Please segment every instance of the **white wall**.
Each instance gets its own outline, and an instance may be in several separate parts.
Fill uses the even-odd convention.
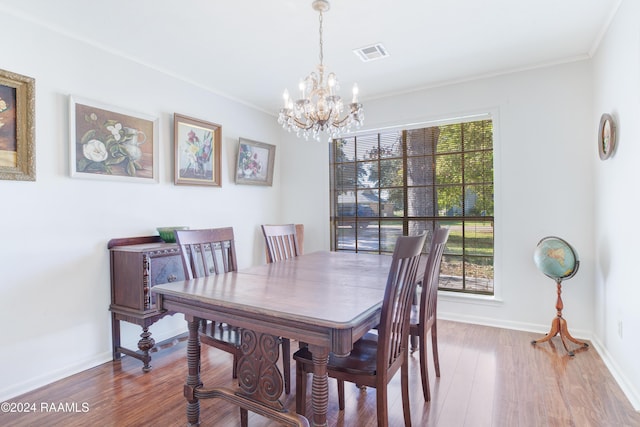
[[[441,317],[543,332],[548,332],[555,314],[556,284],[537,270],[533,262],[533,252],[538,241],[546,235],[557,235],[566,239],[578,250],[582,261],[580,272],[563,286],[564,312],[574,336],[590,338],[593,327],[593,224],[591,103],[592,99],[590,62],[582,62],[518,73],[461,84],[430,89],[367,102],[365,108],[367,129],[433,120],[482,112],[494,113],[496,140],[496,220],[495,229],[497,298],[488,300],[441,296],[439,309]],[[286,182],[293,201],[286,209],[291,216],[305,215],[311,205],[321,207],[324,215],[324,234],[328,236],[328,179],[326,170],[316,170],[318,187],[309,184],[305,167],[299,163],[305,152],[323,162],[328,161],[326,144],[311,144],[300,141],[293,150],[287,143],[284,177],[291,171],[293,175]],[[288,168],[296,164],[295,173]]]
[[[632,399],[635,407],[640,411],[640,367],[637,362],[640,351],[640,289],[638,275],[638,243],[640,239],[640,229],[637,225],[640,208],[640,194],[638,190],[638,166],[640,158],[640,67],[640,4],[634,1],[624,0],[594,58],[594,102],[590,120],[591,154],[595,177],[595,270],[594,274],[596,307],[593,315],[595,320],[594,333],[605,349],[611,361],[609,366]],[[602,162],[597,155],[596,138],[600,118],[603,113],[612,114],[617,124],[618,136],[617,148],[610,159]]]
[[[304,248],[305,252],[330,249],[330,241],[329,220],[330,216],[329,171],[329,143],[296,138],[294,134],[284,134],[288,137],[282,140],[283,153],[281,173],[283,186],[282,199],[282,222],[303,223],[305,227]]]
[[[278,221],[280,214],[280,199],[281,175],[276,170],[273,187],[234,185],[233,174],[239,136],[278,145],[282,135],[274,117],[220,97],[203,89],[53,32],[0,11],[0,27],[5,36],[0,57],[0,68],[32,77],[36,79],[36,138],[37,182],[0,181],[2,200],[0,251],[2,278],[0,282],[0,401],[110,359],[111,350],[109,262],[107,242],[111,238],[155,234],[156,226],[183,225],[198,227],[234,226],[240,268],[264,261],[259,223]],[[99,101],[106,104],[160,117],[160,184],[145,184],[73,179],[69,177],[68,94]],[[174,186],[173,181],[173,112],[222,124],[222,187]],[[151,330],[157,342],[186,329],[182,315],[175,315],[152,326]],[[124,323],[123,343],[135,349],[141,328]],[[276,166],[280,163],[281,147],[276,152]]]

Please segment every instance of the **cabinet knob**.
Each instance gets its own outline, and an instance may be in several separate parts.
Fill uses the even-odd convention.
[[[172,274],[167,277],[167,281],[170,282],[176,281],[177,280],[177,276]]]

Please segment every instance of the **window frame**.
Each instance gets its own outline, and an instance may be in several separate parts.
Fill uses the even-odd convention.
[[[497,261],[496,250],[496,229],[495,224],[497,199],[496,192],[497,172],[496,166],[497,148],[497,133],[498,119],[490,112],[418,123],[404,126],[396,126],[359,132],[343,138],[354,138],[354,145],[357,146],[356,138],[370,137],[375,134],[379,144],[381,135],[396,132],[402,132],[403,149],[401,156],[403,164],[403,207],[401,216],[383,217],[381,213],[382,199],[378,199],[378,214],[368,222],[378,222],[378,246],[377,250],[359,249],[357,243],[354,249],[338,248],[338,222],[345,219],[337,214],[338,196],[345,188],[336,189],[336,169],[342,163],[354,163],[354,192],[371,188],[358,185],[357,164],[369,161],[359,159],[355,147],[353,161],[347,162],[336,162],[336,140],[332,141],[329,158],[330,168],[330,234],[331,250],[376,253],[390,253],[382,245],[382,234],[380,225],[386,222],[402,222],[402,234],[409,234],[409,222],[416,221],[431,223],[433,228],[439,223],[446,226],[446,222],[457,221],[462,225],[463,238],[466,231],[465,223],[480,222],[491,223],[491,250],[489,255],[491,268],[491,277],[488,281],[490,290],[474,290],[464,286],[460,289],[444,288],[440,290],[486,297],[496,297],[496,265]],[[491,123],[491,145],[489,150],[491,157],[492,180],[479,183],[467,180],[454,184],[462,189],[462,209],[464,209],[465,189],[470,185],[488,185],[492,189],[491,200],[493,215],[469,215],[443,216],[435,212],[430,216],[409,216],[408,211],[408,198],[407,171],[407,162],[413,157],[406,151],[406,136],[408,131],[434,127],[484,121],[485,119]],[[477,280],[477,276],[468,276],[466,272],[469,257],[483,257],[475,253],[469,253],[463,243],[462,251],[459,255],[464,276],[464,283],[471,280]],[[433,152],[423,157],[447,155],[461,156],[460,162],[464,165],[465,154],[481,150],[468,150],[461,144],[460,151],[439,153],[434,148]],[[379,155],[371,160],[378,166],[387,158]],[[390,188],[379,183],[374,189],[378,191]],[[435,188],[439,185],[436,180],[424,186]],[[355,227],[355,242],[357,242],[359,228]],[[356,225],[359,218],[356,213]],[[357,207],[358,198],[356,197],[355,202]]]

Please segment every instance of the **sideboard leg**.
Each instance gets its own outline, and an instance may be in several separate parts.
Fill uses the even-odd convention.
[[[143,353],[141,360],[143,361],[144,365],[142,369],[145,372],[149,372],[152,368],[150,364],[151,358],[149,351],[153,348],[155,344],[155,339],[151,338],[151,334],[148,329],[148,327],[143,327],[143,331],[141,334],[141,339],[138,343],[138,347]]]
[[[112,326],[112,355],[114,361],[120,360],[122,355],[119,349],[121,344],[120,325],[120,320],[116,318],[116,313],[112,312],[111,314]]]

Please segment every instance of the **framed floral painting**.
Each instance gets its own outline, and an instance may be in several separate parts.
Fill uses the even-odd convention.
[[[216,124],[174,113],[175,177],[175,184],[221,186],[221,126]]]
[[[3,70],[0,70],[0,179],[7,180],[35,181],[35,80],[29,77]]]
[[[240,138],[239,143],[236,172],[236,184],[246,184],[272,186],[275,156],[275,146],[268,144],[251,140]]]
[[[114,180],[118,181],[159,183],[158,170],[158,119],[147,115],[126,110],[73,96],[70,96],[70,162],[71,176],[78,178]]]

